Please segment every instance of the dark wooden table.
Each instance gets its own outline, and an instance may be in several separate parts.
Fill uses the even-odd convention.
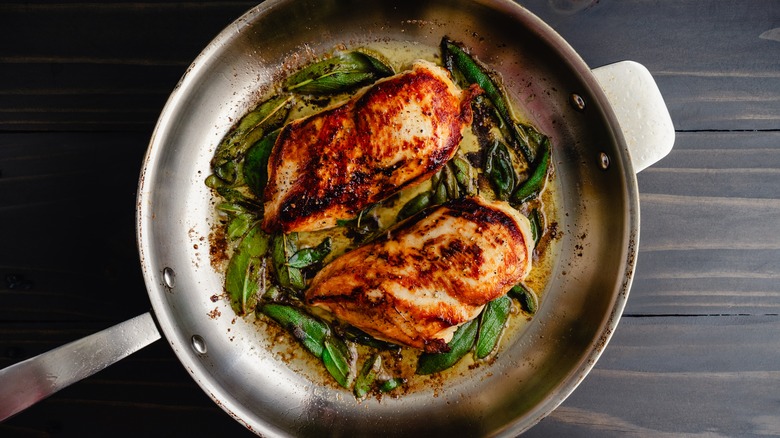
[[[780,2],[767,0],[534,0],[521,2],[564,36],[593,68],[627,58],[644,64],[655,77],[670,109],[678,137],[671,155],[639,175],[642,223],[639,261],[630,298],[617,331],[598,364],[571,397],[526,435],[531,436],[714,436],[780,435]],[[154,1],[143,3],[115,0],[91,3],[32,1],[0,4],[0,368],[141,314],[150,308],[137,258],[134,229],[135,192],[141,161],[157,117],[167,97],[191,61],[216,33],[252,6],[254,2]],[[250,435],[198,389],[165,342],[159,342],[1,424],[0,436],[243,436]]]

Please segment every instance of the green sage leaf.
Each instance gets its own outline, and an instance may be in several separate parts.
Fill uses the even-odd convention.
[[[287,262],[287,266],[294,268],[305,268],[320,262],[325,259],[331,250],[331,237],[326,237],[320,244],[312,248],[304,248],[296,252]]]
[[[419,356],[416,373],[422,375],[440,372],[449,368],[455,364],[471,350],[477,337],[478,321],[474,319],[460,326],[455,333],[452,339],[448,344],[450,351],[443,353],[424,353]]]
[[[369,356],[365,361],[358,374],[355,380],[354,391],[355,396],[359,399],[365,398],[371,390],[381,369],[382,364],[381,355],[374,353]]]
[[[481,314],[480,319],[480,324],[475,351],[475,356],[479,359],[483,359],[489,355],[495,348],[508,319],[511,308],[511,300],[508,296],[504,295],[488,303]]]
[[[263,289],[265,272],[264,257],[268,249],[269,238],[260,228],[258,223],[242,238],[228,264],[226,272],[226,290],[230,298],[231,305],[238,315],[244,315],[253,310],[256,305],[258,294],[264,293]]]
[[[513,192],[515,187],[517,177],[511,159],[509,152],[505,145],[501,142],[496,140],[492,144],[485,152],[485,172],[493,187],[497,198],[501,200],[507,200]]]
[[[521,283],[512,287],[509,292],[509,295],[518,300],[523,311],[531,315],[535,314],[538,308],[538,297],[535,292],[522,283]]]
[[[244,180],[252,193],[259,198],[263,198],[265,187],[268,181],[268,163],[271,152],[279,133],[279,130],[275,130],[250,147],[246,154],[242,168]]]
[[[322,355],[322,360],[327,370],[342,387],[347,388],[351,387],[356,375],[355,364],[355,360],[344,341],[334,336],[328,336],[324,342],[324,349]]]
[[[353,51],[354,52],[341,53],[306,67],[291,76],[285,81],[283,86],[286,91],[292,91],[297,93],[318,95],[343,93],[373,82],[380,78],[392,75],[392,69],[385,65],[377,59],[364,53]]]
[[[292,96],[279,95],[272,98],[262,103],[254,110],[245,115],[233,130],[229,132],[218,146],[211,161],[212,168],[219,177],[229,183],[234,183],[238,174],[236,163],[238,159],[243,157],[249,148],[264,137],[266,133],[270,132],[281,126],[288,116],[292,100]]]
[[[325,344],[331,332],[329,326],[300,309],[287,305],[270,303],[262,305],[258,310],[263,314],[273,319],[292,334],[295,338],[303,344],[305,348],[317,357],[322,357],[325,350]]]

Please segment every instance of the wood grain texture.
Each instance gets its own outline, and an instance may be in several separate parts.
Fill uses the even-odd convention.
[[[780,340],[776,335],[780,327],[780,318],[776,316],[730,316],[726,317],[688,317],[624,318],[597,366],[565,403],[526,435],[532,437],[554,436],[645,437],[719,437],[776,435],[780,429],[780,417],[777,413],[777,389],[780,384]]]
[[[678,133],[672,154],[638,175],[642,226],[636,275],[622,321],[594,370],[561,406],[529,432],[528,436],[583,436],[700,437],[780,435],[777,391],[780,386],[780,261],[780,2],[769,0],[525,0],[520,2],[552,26],[594,67],[629,58],[645,65],[657,79]],[[37,1],[0,4],[0,362],[1,368],[149,310],[135,244],[135,195],[141,161],[157,117],[168,95],[191,61],[219,31],[257,2],[169,1]],[[0,437],[149,436],[252,436],[198,388],[165,342],[161,341],[1,424]]]

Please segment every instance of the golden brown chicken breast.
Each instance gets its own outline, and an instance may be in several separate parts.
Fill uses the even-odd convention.
[[[329,310],[338,318],[378,338],[432,352],[446,351],[447,343],[458,326],[476,317],[488,302],[503,295],[526,276],[531,269],[533,242],[528,220],[505,202],[474,197],[455,200],[415,216],[400,224],[381,239],[340,256],[322,269],[314,278],[306,294],[307,303]]]
[[[464,92],[454,84],[445,70],[429,62],[417,61],[411,70],[379,81],[347,102],[312,116],[291,122],[282,129],[271,153],[268,166],[269,181],[264,193],[265,214],[262,228],[268,232],[311,231],[333,227],[338,219],[350,219],[370,205],[388,197],[403,188],[424,181],[437,171],[454,155],[461,140],[462,129],[471,124],[470,91]]]

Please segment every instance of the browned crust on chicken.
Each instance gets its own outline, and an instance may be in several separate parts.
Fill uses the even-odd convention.
[[[418,61],[410,71],[380,81],[345,103],[309,117],[291,122],[282,129],[270,156],[268,165],[269,181],[264,193],[265,212],[263,229],[268,232],[312,231],[335,226],[338,219],[350,219],[365,208],[408,186],[424,181],[441,168],[455,153],[462,137],[462,129],[471,124],[470,96],[477,91],[461,92],[450,79],[446,71],[428,62]]]
[[[528,220],[505,202],[489,201],[476,197],[451,201],[404,222],[381,239],[343,255],[329,264],[314,278],[306,295],[309,304],[328,309],[338,318],[378,338],[432,352],[446,351],[446,344],[456,327],[476,317],[485,304],[503,295],[526,276],[531,269],[532,241]]]

